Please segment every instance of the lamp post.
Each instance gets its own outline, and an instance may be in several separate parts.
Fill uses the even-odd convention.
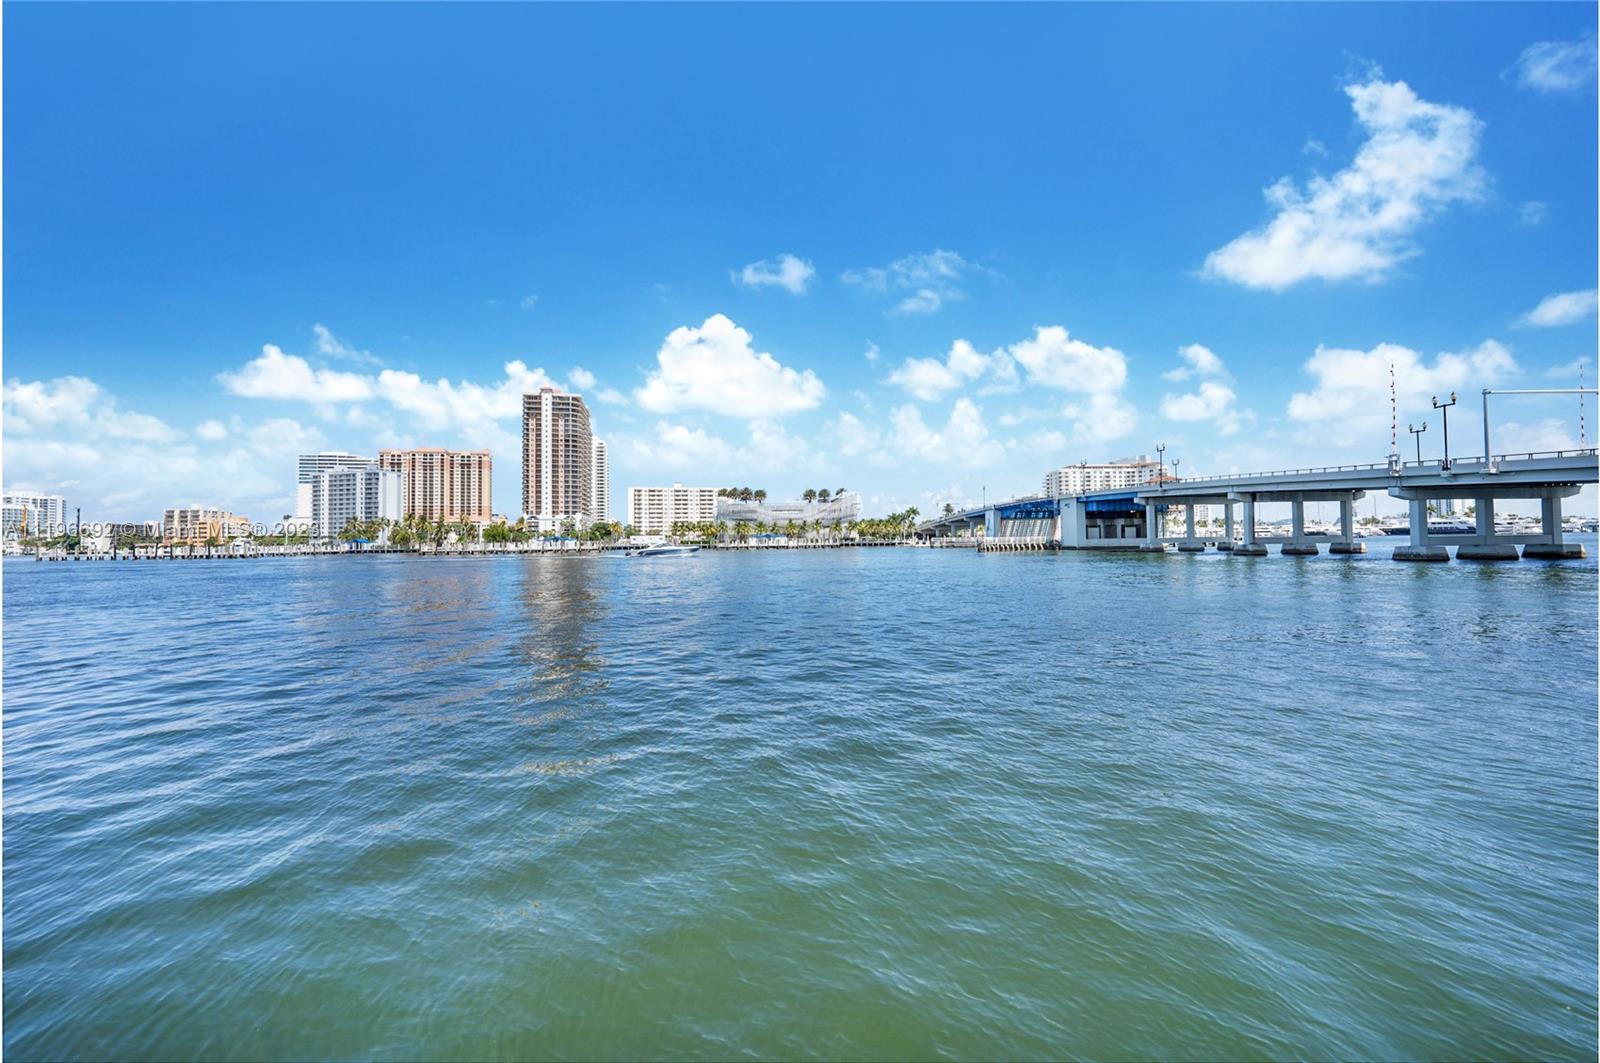
[[[1443,411],[1443,450],[1444,454],[1441,464],[1442,469],[1449,469],[1451,464],[1448,449],[1448,408],[1456,404],[1457,400],[1456,392],[1452,392],[1447,402],[1441,403],[1436,396],[1432,398],[1432,404],[1434,408]]]
[[[1158,444],[1156,448],[1158,453],[1158,482],[1164,480],[1165,476],[1164,469],[1164,453],[1167,448],[1164,444]]]
[[[1427,430],[1427,425],[1424,421],[1420,428],[1412,425],[1408,424],[1408,432],[1412,434],[1416,438],[1417,456],[1418,465],[1422,462],[1420,448],[1420,435]]]

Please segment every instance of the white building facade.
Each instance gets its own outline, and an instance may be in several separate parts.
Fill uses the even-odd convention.
[[[1160,463],[1145,454],[1103,463],[1082,463],[1064,466],[1049,472],[1044,477],[1042,494],[1047,497],[1074,496],[1090,492],[1125,489],[1155,481],[1160,474]]]
[[[296,506],[294,514],[286,516],[286,521],[294,521],[303,524],[312,520],[312,506],[311,483],[322,473],[343,467],[361,467],[373,463],[371,458],[344,452],[327,451],[299,455],[297,461],[297,487]]]
[[[708,487],[686,487],[680,483],[668,487],[630,487],[628,498],[628,524],[641,534],[662,535],[669,533],[674,524],[711,522],[717,518],[717,489]]]
[[[716,499],[716,521],[728,524],[744,521],[782,527],[791,522],[800,525],[815,522],[825,525],[834,526],[859,518],[861,507],[861,495],[854,491],[843,491],[825,501],[748,502],[726,497]]]
[[[7,546],[25,536],[45,538],[63,534],[67,531],[68,516],[64,497],[57,495],[39,495],[19,493],[8,493],[0,497],[0,529]]]
[[[373,461],[364,466],[342,466],[318,473],[311,483],[311,525],[313,534],[322,538],[336,537],[351,520],[364,522],[385,519],[398,522],[403,515],[403,473],[382,469]]]

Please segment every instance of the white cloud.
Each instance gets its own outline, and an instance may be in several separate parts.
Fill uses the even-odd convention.
[[[1522,324],[1538,327],[1555,327],[1575,323],[1595,314],[1597,306],[1597,290],[1589,289],[1551,295],[1544,298],[1539,304],[1520,319]]]
[[[705,467],[724,467],[731,462],[734,450],[728,443],[702,429],[661,421],[656,424],[656,440],[649,442],[635,440],[632,447],[636,461],[663,465],[670,468]]]
[[[575,391],[586,391],[594,389],[597,383],[597,379],[593,373],[580,366],[572,369],[568,374],[567,379]]]
[[[163,442],[178,438],[180,433],[156,417],[121,409],[113,397],[89,378],[66,376],[47,381],[10,381],[5,384],[3,394],[5,431],[8,436],[48,433],[54,431],[70,432],[79,437],[104,437],[109,439]]]
[[[219,374],[217,379],[230,393],[251,398],[328,402],[363,401],[373,395],[372,378],[363,375],[326,369],[314,369],[304,358],[286,353],[274,344],[264,344],[261,355],[238,370]]]
[[[1540,201],[1526,201],[1519,206],[1518,211],[1519,221],[1524,225],[1531,227],[1542,225],[1548,216],[1548,205]]]
[[[1349,166],[1330,177],[1313,176],[1303,190],[1284,177],[1264,193],[1277,213],[1265,227],[1242,235],[1206,257],[1205,274],[1255,288],[1280,290],[1309,279],[1377,281],[1397,264],[1419,252],[1409,238],[1416,229],[1452,202],[1479,198],[1485,179],[1475,160],[1482,122],[1468,109],[1423,101],[1406,83],[1374,80],[1345,87],[1357,118],[1368,137]]]
[[[748,264],[729,274],[735,284],[748,288],[779,287],[795,295],[804,294],[808,284],[815,274],[815,270],[811,263],[788,253]]]
[[[1236,396],[1232,388],[1220,382],[1208,380],[1200,382],[1196,391],[1188,394],[1163,396],[1160,407],[1162,416],[1174,421],[1213,421],[1222,435],[1232,435],[1239,429],[1239,414],[1234,408]]]
[[[1120,391],[1126,381],[1126,358],[1120,350],[1108,347],[1096,347],[1081,340],[1071,338],[1065,328],[1060,326],[1037,326],[1033,338],[1009,345],[1007,352],[1026,372],[1030,383],[1058,389],[1094,395]]]
[[[628,398],[617,389],[609,387],[602,387],[595,392],[596,398],[603,403],[614,405],[628,405]]]
[[[228,432],[227,428],[221,421],[214,419],[208,419],[196,425],[194,430],[197,437],[210,441],[216,441],[226,438]]]
[[[866,350],[864,354],[865,359],[870,363],[875,363],[879,360],[880,354],[880,348],[874,343],[869,342]]]
[[[1004,456],[1004,446],[989,436],[980,408],[968,398],[957,399],[943,428],[933,428],[926,424],[918,407],[908,403],[890,411],[891,430],[890,441],[901,454],[916,459],[948,465],[975,467],[994,464]]]
[[[1573,435],[1570,424],[1556,418],[1546,418],[1533,425],[1525,425],[1515,422],[1508,422],[1494,426],[1491,445],[1496,454],[1515,454],[1577,449],[1581,443]],[[1591,439],[1588,445],[1594,446]]]
[[[977,351],[966,339],[958,339],[952,345],[945,358],[912,358],[905,361],[888,376],[889,382],[899,386],[915,397],[924,401],[935,401],[947,392],[954,390],[984,374],[993,364],[993,356]]]
[[[530,294],[523,295],[519,301],[519,307],[524,310],[531,310],[536,308],[539,302],[539,296],[536,294]]]
[[[465,380],[453,383],[445,377],[430,382],[413,373],[386,369],[378,375],[375,391],[377,395],[395,407],[413,414],[423,426],[429,428],[484,429],[487,423],[521,417],[523,396],[547,387],[559,389],[559,385],[540,368],[529,369],[520,359],[504,363],[505,378],[490,387]]]
[[[1551,379],[1576,381],[1580,376],[1593,385],[1594,373],[1591,359],[1586,356],[1581,356],[1568,362],[1547,368],[1542,375],[1547,378]]]
[[[842,412],[832,422],[825,426],[828,435],[834,442],[840,454],[849,457],[870,456],[877,452],[881,444],[881,434],[850,412]]]
[[[753,350],[750,334],[719,313],[709,318],[699,327],[680,327],[671,332],[657,353],[657,368],[650,373],[644,386],[633,393],[640,407],[663,414],[697,407],[751,420],[772,418],[817,406],[827,391],[812,370],[799,371],[782,365],[769,353]]]
[[[1393,364],[1399,418],[1402,422],[1431,407],[1431,396],[1492,385],[1518,373],[1518,367],[1507,347],[1492,339],[1463,352],[1439,354],[1430,365],[1420,353],[1396,344],[1383,343],[1367,351],[1319,346],[1303,367],[1317,382],[1314,391],[1293,393],[1286,409],[1290,419],[1316,428],[1317,443],[1343,445],[1361,442],[1374,452],[1387,447],[1390,423],[1389,374]]]
[[[845,271],[840,278],[847,284],[877,294],[904,293],[894,308],[894,312],[904,314],[930,314],[938,311],[946,302],[963,299],[966,294],[961,285],[965,278],[975,272],[991,272],[966,260],[956,252],[937,249],[930,252],[908,255],[885,266]]]
[[[1124,438],[1138,425],[1137,412],[1116,393],[1104,392],[1082,399],[1069,401],[1062,406],[1061,414],[1071,422],[1073,442],[1105,443]]]
[[[324,357],[343,359],[374,365],[382,364],[380,360],[367,351],[356,348],[346,343],[335,335],[325,326],[319,323],[312,326],[317,352]]]
[[[1170,381],[1181,381],[1197,375],[1203,377],[1218,376],[1223,375],[1223,365],[1221,360],[1213,351],[1201,344],[1190,344],[1178,349],[1179,356],[1187,364],[1163,373],[1163,378]]]
[[[1534,43],[1523,50],[1509,73],[1523,87],[1545,92],[1561,92],[1582,89],[1594,81],[1596,76],[1596,42],[1592,31],[1573,41],[1545,41]]]

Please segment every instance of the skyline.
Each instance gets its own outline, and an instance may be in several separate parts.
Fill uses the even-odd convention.
[[[1593,10],[1545,6],[1451,9],[918,9],[634,9],[624,25],[601,9],[255,8],[18,8],[7,22],[6,490],[60,493],[106,517],[137,518],[193,500],[268,519],[293,510],[295,455],[321,449],[490,448],[496,511],[516,516],[522,395],[548,385],[582,394],[611,452],[613,513],[636,485],[748,483],[785,496],[816,480],[859,490],[870,513],[1031,493],[1050,467],[1153,451],[1163,441],[1187,474],[1382,459],[1389,450],[1388,364],[1397,366],[1401,457],[1433,394],[1459,390],[1451,453],[1477,453],[1477,388],[1563,386],[1594,380],[1596,167]],[[1495,407],[1497,451],[1577,445],[1576,403],[1531,397]],[[597,69],[580,60],[602,34],[615,61]],[[684,69],[689,44],[717,60]]]

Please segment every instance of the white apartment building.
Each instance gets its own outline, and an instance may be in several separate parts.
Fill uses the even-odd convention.
[[[628,522],[638,533],[660,535],[669,533],[673,525],[680,522],[698,523],[715,521],[717,514],[717,489],[709,487],[686,487],[680,483],[668,487],[630,487],[628,498]]]
[[[0,533],[8,545],[25,536],[48,537],[66,533],[69,518],[63,496],[7,493],[0,497]]]
[[[297,493],[295,513],[289,519],[303,523],[311,520],[311,483],[321,473],[348,466],[362,467],[372,463],[372,458],[336,451],[327,451],[299,455],[297,461]]]
[[[1092,492],[1132,488],[1155,480],[1159,477],[1160,464],[1146,454],[1100,463],[1082,463],[1064,466],[1049,472],[1044,477],[1042,493],[1048,497],[1072,496]]]
[[[368,521],[384,519],[398,522],[403,515],[403,473],[379,468],[375,461],[363,466],[341,466],[317,474],[311,483],[311,526],[313,534],[324,539],[337,536],[351,520]]]
[[[608,449],[606,443],[597,436],[592,436],[592,458],[590,515],[594,521],[609,521],[609,466]]]

